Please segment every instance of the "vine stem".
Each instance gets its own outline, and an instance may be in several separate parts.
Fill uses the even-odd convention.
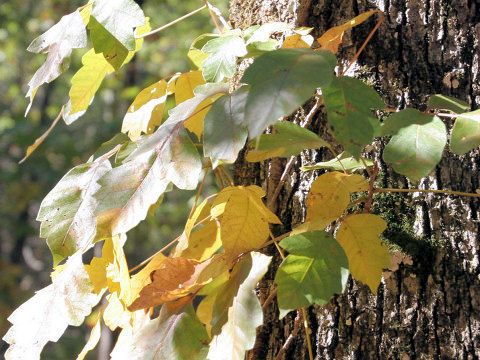
[[[34,143],[27,148],[26,155],[19,162],[19,164],[21,164],[38,148],[49,135],[54,128],[62,117],[64,110],[65,105],[64,107],[63,105],[58,115],[47,130],[40,137],[36,139]]]
[[[376,193],[390,192],[409,193],[419,192],[424,193],[430,193],[448,195],[454,195],[470,197],[480,197],[480,194],[455,191],[447,190],[440,190],[418,189],[405,189],[385,188],[378,188],[374,189],[375,194]]]
[[[303,319],[303,324],[305,329],[306,335],[307,345],[309,356],[309,360],[313,360],[313,355],[312,346],[310,338],[310,330],[308,322],[307,315],[305,307],[304,307],[300,310],[302,311]]]
[[[136,40],[137,39],[144,38],[155,34],[162,31],[167,28],[172,26],[184,20],[189,17],[198,13],[207,8],[209,7],[206,4],[201,7],[168,23],[158,28],[146,33],[139,35],[135,35]]]
[[[370,33],[360,48],[357,52],[352,60],[346,69],[342,72],[342,76],[347,72],[363,51],[373,36],[385,19],[385,14],[379,10],[377,12],[381,13],[381,17],[374,28]]]
[[[195,210],[197,206],[198,201],[206,179],[209,172],[209,168],[211,167],[209,167],[205,169],[205,173],[201,182],[198,190],[196,194],[195,200],[191,210],[189,214],[189,218],[191,217]]]
[[[292,331],[288,337],[286,341],[280,350],[275,358],[275,360],[280,360],[282,356],[283,356],[285,352],[291,344],[291,343],[298,333],[300,329],[301,324],[302,320],[302,313],[299,311],[297,311],[297,315],[295,319],[294,326],[294,327]]]
[[[217,21],[214,13],[209,2],[207,0],[203,0],[204,4],[205,2],[205,7],[207,8],[209,12],[213,22],[214,22],[215,26],[220,33],[224,33],[223,32],[220,26]]]

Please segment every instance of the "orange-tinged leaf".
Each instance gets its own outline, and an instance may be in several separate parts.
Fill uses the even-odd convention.
[[[301,27],[294,30],[294,35],[289,36],[285,39],[283,43],[282,48],[297,48],[301,47],[305,48],[309,48],[313,45],[314,40],[313,36],[309,35],[313,28],[307,27]]]
[[[130,286],[131,286],[132,295],[128,305],[130,305],[132,301],[136,299],[143,288],[152,282],[150,276],[152,272],[161,267],[166,258],[162,253],[158,253],[150,260],[144,268],[137,273],[131,277],[131,282]]]
[[[303,230],[307,231],[317,229],[322,230],[328,225],[342,215],[350,202],[350,196],[352,192],[364,191],[368,190],[369,186],[367,181],[363,176],[356,174],[349,175],[340,172],[334,171],[322,175],[314,181],[312,185],[306,201],[307,207],[307,214],[306,219],[307,223],[297,229],[296,234]]]
[[[184,258],[166,258],[159,269],[155,270],[151,275],[152,283],[144,287],[140,292],[139,296],[129,307],[130,311],[153,307],[165,303],[173,301],[197,291],[206,284],[226,270],[226,267],[223,255],[217,255],[206,261],[200,262]]]
[[[372,10],[361,14],[347,22],[342,25],[334,27],[328,30],[317,40],[322,48],[320,49],[329,50],[336,54],[339,46],[342,43],[344,32],[362,23],[375,13],[379,12],[379,10]]]
[[[213,217],[218,219],[220,235],[224,250],[228,261],[235,259],[239,254],[256,249],[264,243],[269,235],[269,223],[281,223],[277,216],[266,207],[262,201],[265,193],[260,187],[252,185],[247,187],[240,186],[224,188],[217,196],[213,202],[211,213]]]
[[[343,221],[336,235],[338,241],[344,249],[349,261],[350,271],[354,278],[369,286],[373,293],[375,294],[380,283],[383,269],[390,268],[390,255],[386,246],[382,244],[379,235],[385,230],[387,226],[386,222],[377,215],[369,214],[357,214],[346,217]]]

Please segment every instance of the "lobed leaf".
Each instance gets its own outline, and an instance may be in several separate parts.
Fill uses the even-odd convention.
[[[239,254],[257,249],[265,242],[269,235],[269,223],[281,223],[277,216],[270,211],[263,203],[261,198],[265,196],[265,192],[257,186],[252,185],[247,187],[240,186],[224,188],[217,196],[212,204],[211,212],[212,218],[218,220],[220,235],[226,257],[228,263],[232,262]]]
[[[68,65],[67,59],[74,48],[84,48],[87,44],[87,35],[83,19],[78,10],[70,14],[63,16],[60,21],[43,34],[32,41],[27,50],[31,52],[40,53],[48,53],[46,61],[36,72],[28,84],[29,89],[27,93],[26,97],[30,97],[30,102],[27,108],[25,116],[28,113],[37,90],[42,84],[51,82],[57,78],[64,70]]]
[[[277,296],[281,317],[292,310],[315,304],[324,306],[335,293],[341,294],[345,289],[349,274],[347,257],[343,249],[331,235],[322,231],[314,231],[288,237],[280,242],[280,246],[290,253],[281,264],[276,273],[275,281],[278,286],[278,292]]]
[[[40,290],[31,298],[14,311],[8,319],[13,325],[2,339],[11,345],[5,354],[5,360],[40,359],[40,354],[43,348],[49,341],[54,342],[58,341],[61,336],[69,325],[78,326],[82,324],[85,318],[91,311],[93,306],[98,303],[100,297],[92,293],[93,288],[83,264],[81,252],[77,252],[69,258],[56,275],[51,285]]]
[[[390,267],[390,255],[386,246],[382,244],[378,236],[385,230],[387,226],[386,222],[377,215],[369,214],[348,215],[343,221],[337,232],[336,237],[338,241],[342,246],[348,258],[350,266],[350,271],[354,278],[369,286],[372,292],[376,293],[379,284],[381,280],[383,269]]]
[[[239,288],[228,307],[228,320],[221,328],[220,332],[212,338],[208,352],[207,359],[212,360],[243,360],[246,351],[252,349],[254,345],[256,336],[256,330],[263,322],[263,312],[259,301],[254,291],[258,282],[266,272],[272,257],[254,252],[245,256],[235,267],[234,271],[237,273],[246,274],[241,282],[233,281],[233,288]],[[222,292],[222,296],[230,292]],[[225,285],[228,287],[232,285]]]
[[[41,221],[40,236],[46,238],[54,259],[54,266],[62,260],[78,251],[85,252],[93,243],[97,230],[97,221],[94,213],[97,203],[94,195],[100,187],[98,180],[112,168],[108,158],[104,156],[91,163],[79,165],[69,171],[49,193],[42,202],[36,220]]]

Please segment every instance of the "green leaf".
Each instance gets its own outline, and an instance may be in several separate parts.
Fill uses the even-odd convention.
[[[80,250],[85,251],[91,246],[96,234],[96,219],[94,215],[94,211],[97,204],[94,195],[99,188],[98,180],[112,168],[107,158],[101,157],[96,161],[78,166],[69,171],[49,193],[42,202],[36,220],[41,221],[40,236],[46,238],[48,244],[53,255],[55,265],[65,258]]]
[[[82,253],[78,252],[67,260],[62,270],[54,279],[52,284],[40,290],[11,314],[8,319],[13,325],[2,339],[11,345],[5,355],[6,359],[13,360],[22,359],[39,360],[42,349],[49,341],[57,342],[69,325],[78,326],[82,324],[85,318],[91,311],[93,306],[97,304],[101,297],[92,293],[93,287],[82,262]]]
[[[279,48],[280,44],[277,40],[273,39],[269,39],[269,40],[265,42],[261,42],[259,41],[251,43],[247,45],[247,53],[244,58],[254,57],[256,57],[260,56],[266,52],[269,52],[275,50]]]
[[[198,182],[202,167],[200,158],[195,146],[191,141],[184,128],[176,123],[165,123],[154,133],[140,143],[139,148],[126,159],[121,166],[112,169],[98,181],[102,188],[94,195],[98,201],[98,206],[96,210],[102,229],[101,235],[106,236],[124,233],[136,226],[141,220],[145,219],[150,206],[156,203],[159,198],[166,190],[170,182],[182,189],[194,189]]]
[[[278,286],[278,302],[280,310],[283,315],[289,311],[314,304],[325,305],[335,293],[341,294],[345,289],[349,273],[347,256],[338,242],[328,233],[321,231],[312,231],[288,237],[280,242],[280,246],[290,253],[277,270],[275,281]]]
[[[384,150],[383,157],[384,161],[391,164],[396,172],[406,176],[413,181],[417,181],[426,176],[434,169],[441,159],[443,151],[447,141],[447,137],[446,128],[443,122],[436,116],[423,114],[415,109],[405,109],[390,116],[385,122],[383,129],[384,134],[395,134],[387,145]]]
[[[247,100],[245,111],[245,123],[248,129],[250,138],[256,138],[263,132],[266,127],[276,122],[281,118],[289,115],[310,98],[318,87],[325,87],[329,85],[333,77],[333,70],[336,64],[336,57],[330,51],[314,51],[310,49],[281,49],[268,52],[259,57],[255,61],[246,71],[240,82],[252,85]]]
[[[123,144],[129,142],[129,139],[127,135],[122,133],[117,133],[114,137],[107,141],[102,144],[92,156],[89,160],[93,160],[98,158],[110,151],[114,149],[117,145]]]
[[[193,41],[188,51],[187,56],[190,61],[193,70],[201,69],[202,62],[210,55],[202,51],[202,47],[210,40],[217,38],[220,35],[216,34],[202,34]]]
[[[450,147],[453,152],[460,155],[464,154],[474,149],[480,145],[480,109],[475,111],[463,114],[457,118],[451,134],[451,138]]]
[[[54,80],[68,67],[68,63],[65,59],[69,57],[73,48],[84,48],[87,44],[87,35],[84,22],[78,10],[70,14],[63,16],[60,21],[43,34],[32,41],[27,50],[36,53],[48,53],[46,61],[36,72],[28,84],[29,88],[26,97],[30,97],[30,103],[27,108],[26,113],[28,113],[37,89],[44,83],[48,83]]]
[[[328,146],[330,145],[314,133],[298,125],[291,122],[286,121],[277,123],[273,126],[279,133],[267,134],[262,134],[257,142],[253,140],[252,144],[256,144],[256,148],[250,151],[247,155],[246,159],[249,161],[261,161],[273,157],[287,157],[297,155],[306,149],[316,149],[322,147]]]
[[[103,53],[104,58],[109,62],[116,71],[118,71],[128,56],[129,50],[97,21],[93,16],[89,22],[88,27],[95,52],[98,53]]]
[[[206,355],[207,349],[206,345],[210,339],[204,327],[195,314],[191,305],[188,305],[185,310],[179,313],[169,313],[166,306],[162,307],[160,315],[151,321],[148,314],[139,314],[137,318],[143,318],[132,326],[127,327],[123,329],[111,354],[111,360],[118,360],[136,359],[147,360],[163,359],[176,360],[204,360]]]
[[[344,152],[335,158],[326,162],[321,162],[314,165],[301,167],[300,170],[305,171],[310,171],[314,170],[327,169],[332,170],[341,171],[345,168],[346,170],[351,172],[363,169],[365,169],[364,163],[369,167],[374,165],[373,161],[369,159],[364,158],[363,162],[354,158],[348,152]]]
[[[428,104],[428,108],[440,109],[445,110],[449,110],[455,113],[462,113],[468,111],[470,107],[468,103],[464,101],[451,97],[439,94],[435,95],[432,95],[429,100]]]
[[[223,34],[218,37],[210,40],[202,47],[201,51],[210,54],[202,63],[203,75],[206,82],[219,82],[226,78],[232,78],[236,71],[237,58],[242,57],[247,54],[245,42],[242,37],[237,34]]]
[[[231,163],[235,161],[238,153],[243,147],[247,138],[247,131],[243,124],[245,103],[248,93],[248,87],[244,86],[232,94],[228,94],[216,100],[204,120],[204,153],[205,157],[210,157],[214,168],[218,165],[219,161],[222,161]]]
[[[96,0],[93,4],[90,19],[94,18],[107,31],[114,37],[128,50],[134,50],[135,48],[134,28],[141,26],[145,24],[145,17],[143,12],[136,2],[132,0]],[[96,26],[91,34],[92,40],[97,37],[96,30]]]
[[[334,79],[328,88],[323,89],[323,95],[327,113],[328,121],[333,134],[339,143],[350,153],[358,159],[364,147],[372,142],[374,138],[376,128],[379,126],[379,122],[373,114],[371,109],[382,109],[386,107],[375,90],[361,81],[350,77],[341,77]]]
[[[253,252],[243,257],[236,265],[233,271],[231,279],[226,284],[226,288],[220,292],[215,302],[214,309],[220,305],[223,314],[228,310],[228,320],[222,325],[220,333],[212,338],[208,354],[206,359],[213,360],[243,360],[245,355],[245,351],[252,349],[255,341],[257,327],[263,324],[263,312],[259,301],[254,291],[259,280],[261,279],[268,269],[271,257],[255,252]],[[235,296],[231,301],[225,302],[225,298],[230,299],[230,295],[234,289],[238,289]],[[212,334],[216,333],[213,327]]]

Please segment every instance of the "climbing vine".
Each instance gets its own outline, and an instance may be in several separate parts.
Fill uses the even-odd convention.
[[[314,304],[325,305],[333,295],[343,293],[350,274],[376,292],[384,269],[390,268],[390,253],[380,237],[388,223],[370,211],[382,192],[428,192],[446,195],[479,197],[480,195],[452,191],[376,188],[378,166],[363,155],[365,147],[379,137],[389,139],[382,156],[384,161],[415,184],[438,165],[450,137],[449,150],[462,155],[480,145],[480,111],[470,112],[467,102],[441,95],[432,95],[425,109],[389,109],[373,87],[338,70],[336,55],[345,32],[376,16],[379,21],[349,65],[353,63],[384,20],[382,12],[371,10],[314,38],[309,27],[295,28],[285,23],[271,23],[233,30],[211,3],[153,31],[141,8],[132,0],[92,0],[62,19],[30,44],[28,51],[47,54],[46,60],[29,81],[27,115],[38,88],[60,76],[73,49],[87,48],[89,35],[93,47],[82,56],[82,65],[72,78],[69,98],[47,132],[27,149],[25,160],[34,152],[62,118],[68,125],[80,119],[92,102],[105,76],[121,70],[142,47],[146,38],[205,9],[209,11],[219,32],[196,37],[187,54],[193,68],[190,72],[173,74],[145,88],[138,94],[122,120],[121,132],[104,144],[85,163],[72,168],[43,200],[36,220],[41,222],[40,236],[45,238],[53,256],[52,284],[39,291],[8,318],[13,325],[3,339],[10,344],[6,359],[39,359],[44,345],[58,340],[69,325],[78,326],[96,308],[96,322],[86,346],[76,359],[82,359],[100,340],[100,323],[121,331],[110,358],[115,359],[242,359],[254,345],[256,330],[263,322],[262,308],[277,300],[281,318],[292,311],[297,311],[294,330],[277,357],[281,355],[302,326],[309,332],[305,309]],[[261,187],[237,185],[227,169],[247,143],[246,161],[258,162],[279,156],[293,159],[306,149],[327,148],[332,154],[332,160],[306,166],[301,171],[322,170],[308,192],[305,222],[275,238],[270,227],[282,222],[264,201],[265,192]],[[162,202],[164,193],[174,188],[198,191],[183,233],[136,267],[128,267],[123,249],[128,233]],[[276,288],[262,305],[253,290],[266,272],[272,259],[261,252],[267,245],[274,245],[283,259],[275,274]],[[320,107],[325,107],[330,132],[344,151],[338,154],[335,146],[306,128]],[[313,96],[316,103],[301,124],[289,122],[287,118]],[[217,180],[219,192],[202,198],[203,183],[212,172]],[[103,242],[102,255],[85,264],[82,256],[98,242]],[[274,203],[286,179],[282,176],[268,204]],[[450,135],[447,131],[444,119],[456,119]],[[177,105],[166,113],[167,98]],[[309,356],[313,358],[311,346],[308,342]]]

